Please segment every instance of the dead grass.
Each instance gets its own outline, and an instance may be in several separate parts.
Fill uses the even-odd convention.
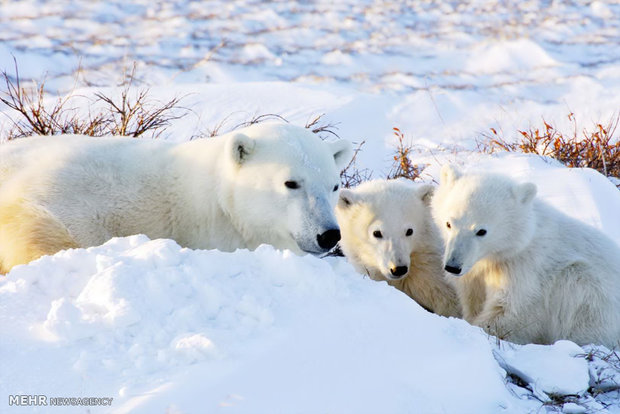
[[[357,165],[357,157],[362,148],[366,141],[361,141],[356,147],[353,152],[352,158],[345,168],[340,172],[341,183],[343,188],[349,188],[354,187],[362,183],[362,182],[370,180],[372,176],[372,172],[367,168],[359,169]]]
[[[202,133],[194,138],[198,138],[213,137],[252,125],[271,120],[278,120],[289,124],[289,121],[281,115],[269,113],[265,114],[256,114],[252,115],[245,121],[237,123],[231,127],[227,127],[235,117],[239,118],[240,112],[230,114],[217,123],[214,127],[208,128]],[[337,124],[325,122],[323,118],[326,114],[321,114],[310,117],[306,123],[305,128],[318,135],[323,139],[327,139],[331,135],[337,138],[340,138],[336,132],[337,128]]]
[[[246,120],[236,124],[230,128],[226,128],[226,125],[229,124],[234,116],[238,116],[239,113],[231,113],[217,123],[214,127],[208,128],[203,132],[191,138],[191,139],[198,138],[210,138],[230,132],[242,128],[270,120],[280,120],[287,123],[289,122],[285,118],[277,114],[255,114],[251,116]]]
[[[21,82],[17,63],[15,60],[15,76],[11,77],[6,71],[1,72],[6,90],[0,90],[0,101],[13,111],[7,115],[13,123],[7,134],[8,140],[35,135],[77,134],[91,136],[116,135],[138,137],[150,131],[153,137],[159,136],[171,122],[186,115],[187,111],[179,112],[180,98],[174,98],[166,102],[160,103],[150,98],[148,88],[141,89],[134,93],[135,67],[125,76],[119,99],[97,92],[95,102],[89,101],[88,106],[98,102],[104,103],[103,109],[93,114],[89,110],[87,116],[72,104],[77,97],[71,93],[64,97],[58,98],[50,105],[45,89],[45,80],[33,87],[24,87]]]
[[[107,108],[108,134],[135,137],[141,136],[148,131],[154,131],[154,137],[159,136],[171,121],[182,118],[186,114],[177,115],[174,110],[180,102],[180,98],[174,98],[166,102],[161,103],[153,101],[149,96],[149,88],[138,89],[133,98],[131,96],[134,90],[133,85],[135,79],[135,64],[131,71],[124,79],[119,99],[116,100],[102,93],[95,94],[99,101],[103,102]]]
[[[620,390],[620,383],[616,382],[620,372],[620,356],[616,349],[608,350],[602,350],[593,346],[584,347],[585,353],[576,356],[581,357],[587,360],[590,364],[597,362],[602,363],[603,366],[598,368],[591,367],[591,386],[588,392],[595,396],[599,394],[603,394],[612,391]]]
[[[310,118],[306,123],[305,128],[310,129],[313,133],[317,134],[325,139],[327,134],[340,138],[338,134],[335,132],[338,128],[337,129],[337,124],[333,124],[328,122],[323,122],[323,118],[326,114],[320,114]],[[361,148],[362,143],[357,148]]]
[[[18,115],[17,120],[10,118],[13,124],[7,135],[8,140],[31,135],[51,135],[65,133],[96,135],[102,132],[105,128],[106,119],[101,113],[94,116],[89,115],[87,120],[78,116],[75,111],[68,110],[67,108],[70,97],[58,98],[53,105],[44,105],[46,95],[43,81],[40,85],[35,85],[29,88],[22,86],[16,61],[14,81],[5,71],[2,75],[6,89],[0,93],[0,101],[12,110]]]
[[[507,140],[491,127],[491,134],[483,135],[484,139],[478,142],[478,148],[481,152],[492,153],[499,151],[531,153],[553,158],[572,168],[581,168],[585,167],[594,169],[608,177],[620,177],[620,140],[613,137],[620,121],[620,114],[613,117],[606,123],[597,123],[592,129],[579,131],[574,113],[569,113],[568,118],[573,127],[572,131],[566,133],[561,131],[543,119],[541,127],[533,127],[525,131],[518,131],[521,137],[515,143]]]
[[[426,165],[413,164],[410,158],[410,155],[414,148],[411,142],[407,142],[403,132],[398,128],[394,126],[393,131],[398,140],[393,157],[393,164],[386,178],[388,179],[405,178],[414,181],[420,180],[422,173],[426,167]]]
[[[255,115],[248,120],[237,124],[230,130],[233,131],[241,128],[245,128],[250,126],[256,124],[271,120],[280,120],[286,123],[289,121],[280,115],[276,114],[262,114],[260,115]]]
[[[287,123],[290,121],[278,114],[269,114],[253,115],[246,121],[237,124],[230,128],[225,128],[226,124],[230,124],[231,119],[239,113],[232,113],[220,121],[212,128],[207,129],[205,133],[200,134],[195,138],[208,138],[213,137],[252,125],[271,120],[279,120]],[[372,173],[368,168],[359,169],[357,165],[357,157],[366,141],[361,141],[354,150],[353,155],[350,161],[340,173],[341,183],[342,187],[347,188],[354,187],[365,181],[371,179]],[[326,114],[321,114],[310,117],[306,123],[305,128],[316,134],[322,139],[326,139],[331,135],[337,138],[341,137],[336,133],[337,125],[329,122],[325,122],[323,118]]]

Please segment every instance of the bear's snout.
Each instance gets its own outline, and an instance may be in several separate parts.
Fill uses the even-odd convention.
[[[324,249],[331,249],[337,244],[341,237],[340,230],[336,228],[337,229],[330,229],[321,234],[317,235],[317,241],[319,246]]]
[[[406,266],[396,266],[390,268],[390,271],[393,276],[398,277],[405,275],[408,271],[408,267]]]
[[[447,265],[443,268],[448,272],[457,275],[458,275],[461,273],[462,269],[459,267]]]

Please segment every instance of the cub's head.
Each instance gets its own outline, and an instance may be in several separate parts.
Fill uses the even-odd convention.
[[[424,244],[429,232],[430,213],[429,206],[433,191],[433,186],[425,184],[416,184],[403,179],[399,180],[375,180],[363,183],[354,189],[345,189],[341,190],[336,210],[336,215],[341,228],[342,239],[340,244],[345,255],[358,271],[367,274],[375,280],[398,280],[407,276],[411,265],[410,258],[412,251]]]
[[[233,221],[246,239],[271,244],[278,248],[287,248],[297,253],[306,252],[316,254],[325,252],[334,247],[340,238],[340,232],[333,212],[340,184],[339,172],[349,161],[352,155],[351,144],[344,140],[330,142],[322,140],[306,128],[285,124],[261,123],[226,135],[227,176],[228,182],[222,182],[220,191],[228,196],[223,202]]]
[[[486,258],[506,258],[516,254],[526,246],[533,236],[535,223],[531,206],[536,193],[536,186],[531,183],[520,184],[505,176],[494,174],[471,174],[463,175],[455,166],[447,165],[441,169],[441,182],[432,202],[433,217],[442,234],[445,243],[444,270],[454,276],[463,276],[479,261]]]

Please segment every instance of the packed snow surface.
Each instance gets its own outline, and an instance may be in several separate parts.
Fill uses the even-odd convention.
[[[494,358],[488,336],[461,320],[447,319],[428,313],[400,292],[359,276],[341,259],[323,260],[310,256],[300,257],[265,246],[253,252],[228,253],[183,249],[171,240],[149,240],[144,235],[112,240],[100,247],[67,251],[15,269],[0,291],[2,355],[9,355],[1,379],[2,393],[62,395],[113,397],[117,412],[153,412],[164,407],[190,411],[202,406],[205,411],[266,412],[275,409],[280,412],[405,412],[415,406],[423,412],[439,411],[500,412],[517,408],[521,403],[505,388],[503,371]],[[453,398],[442,398],[447,389]]]
[[[119,98],[122,75],[136,65],[134,90],[149,86],[149,98],[163,103],[180,96],[185,118],[174,120],[160,138],[181,141],[226,131],[256,115],[275,114],[301,126],[320,113],[340,137],[364,144],[356,164],[377,179],[389,173],[396,140],[392,127],[399,127],[413,147],[412,162],[426,166],[421,178],[437,183],[440,165],[451,161],[465,169],[501,172],[537,184],[539,196],[563,212],[596,227],[620,244],[620,193],[613,182],[593,170],[569,169],[547,158],[510,154],[479,154],[476,143],[493,129],[509,141],[544,119],[566,133],[608,123],[620,109],[620,4],[616,1],[472,1],[254,1],[68,1],[22,0],[0,2],[0,68],[15,81],[14,56],[25,88],[45,77],[51,105],[58,96],[71,96],[70,106],[86,114],[100,106],[96,92]],[[254,252],[191,251],[169,240],[150,240],[138,235],[91,248],[67,251],[18,267],[0,280],[0,412],[183,413],[210,412],[269,413],[471,413],[580,412],[620,413],[620,361],[610,349],[560,342],[549,346],[508,344],[463,321],[429,314],[402,293],[358,274],[341,258],[300,257],[265,246]],[[9,407],[9,394],[55,397],[113,397],[111,407]],[[8,136],[15,113],[0,105],[0,141]],[[575,113],[576,126],[566,116]]]

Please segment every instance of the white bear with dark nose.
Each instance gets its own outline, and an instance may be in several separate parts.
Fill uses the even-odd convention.
[[[457,291],[466,320],[485,329],[489,333],[513,342],[549,344],[561,339],[571,340],[580,345],[594,343],[612,347],[620,345],[620,247],[600,231],[565,214],[536,198],[536,186],[531,183],[519,183],[506,176],[494,174],[464,174],[450,165],[442,167],[441,184],[432,201],[434,219],[442,232],[445,243],[444,269]]]
[[[171,238],[186,247],[230,251],[240,248],[253,249],[264,243],[299,253],[323,253],[335,246],[341,236],[333,211],[337,199],[340,169],[351,159],[351,144],[345,140],[325,142],[305,128],[285,124],[263,123],[217,137],[181,143],[113,137],[95,138],[80,136],[33,137],[0,145],[0,272],[6,272],[14,266],[66,248],[100,245],[112,237],[142,233],[151,238]]]

